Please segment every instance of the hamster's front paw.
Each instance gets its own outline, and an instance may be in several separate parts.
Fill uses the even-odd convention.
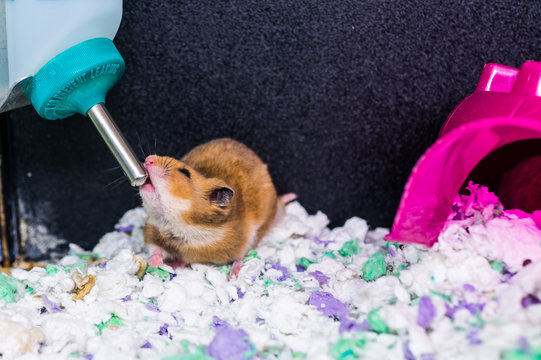
[[[148,247],[150,255],[149,262],[150,267],[155,267],[160,266],[164,264],[164,257],[166,254],[164,250],[160,247],[156,245],[152,244],[149,244]]]
[[[228,280],[231,280],[232,277],[238,278],[239,273],[242,268],[244,264],[244,260],[236,260],[232,265],[230,273],[228,277]]]
[[[163,254],[159,253],[155,253],[153,254],[152,254],[149,260],[149,263],[151,267],[156,267],[160,266],[164,264],[163,259]]]

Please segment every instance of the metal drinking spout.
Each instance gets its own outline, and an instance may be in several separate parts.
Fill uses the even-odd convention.
[[[125,174],[128,178],[132,186],[141,186],[146,180],[148,175],[134,154],[133,151],[120,132],[111,116],[102,102],[95,105],[88,110],[87,115],[90,118],[112,153],[120,165]]]
[[[0,63],[9,65],[0,67],[0,112],[26,105],[30,101],[40,116],[48,120],[63,119],[75,114],[87,115],[93,122],[128,178],[132,186],[141,186],[148,176],[119,130],[104,105],[107,92],[114,86],[124,73],[125,63],[112,41],[120,24],[122,13],[122,0],[95,1],[89,0],[76,2],[68,0],[45,1],[41,0],[13,1],[0,1]]]
[[[52,120],[57,119],[62,119],[77,113],[87,115],[92,121],[133,186],[141,186],[147,178],[147,174],[117,127],[111,116],[105,107],[105,96],[111,87],[115,85],[124,72],[125,64],[118,51],[110,39],[104,38],[94,38],[73,46],[56,56],[31,77],[23,81],[22,88],[41,117]]]

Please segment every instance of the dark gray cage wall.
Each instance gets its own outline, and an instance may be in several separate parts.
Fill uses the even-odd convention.
[[[266,161],[279,193],[295,192],[310,213],[320,209],[330,217],[332,227],[354,215],[367,219],[371,226],[390,226],[409,172],[420,155],[436,138],[440,127],[451,110],[474,89],[485,62],[495,62],[517,67],[528,59],[539,60],[541,1],[484,0],[463,2],[407,1],[210,1],[125,1],[123,20],[115,42],[127,65],[126,73],[107,98],[108,109],[141,159],[152,152],[179,157],[198,144],[212,138],[229,136],[248,144]],[[19,222],[18,228],[26,256],[31,259],[65,249],[65,240],[89,249],[108,231],[125,211],[140,204],[137,191],[130,187],[90,121],[81,115],[55,122],[40,119],[31,107],[11,111],[8,129],[12,137],[10,171]]]

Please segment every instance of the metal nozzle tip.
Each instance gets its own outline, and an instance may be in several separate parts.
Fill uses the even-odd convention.
[[[145,175],[137,178],[131,179],[130,180],[131,186],[136,187],[142,186],[146,181],[148,177],[148,176],[145,172]]]
[[[144,168],[138,160],[118,129],[112,118],[102,103],[99,103],[88,110],[87,114],[91,119],[125,173],[133,187],[140,186],[144,184],[148,176]]]

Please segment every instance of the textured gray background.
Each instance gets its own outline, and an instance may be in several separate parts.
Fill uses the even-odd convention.
[[[406,179],[417,159],[434,140],[448,113],[473,90],[485,63],[494,62],[518,67],[528,59],[539,60],[541,4],[538,0],[525,1],[491,0],[463,1],[276,1],[244,0],[216,1],[141,0],[126,1],[122,24],[115,42],[127,64],[126,74],[106,99],[108,108],[140,157],[155,152],[179,157],[199,143],[216,137],[231,136],[249,145],[267,162],[279,193],[296,192],[301,203],[311,212],[323,210],[336,226],[355,214],[367,219],[372,226],[390,226]],[[23,230],[28,256],[37,257],[61,238],[90,248],[129,209],[139,204],[138,193],[125,182],[109,185],[122,176],[113,159],[90,122],[81,115],[57,122],[39,119],[31,107],[12,112],[14,162],[12,167]]]

